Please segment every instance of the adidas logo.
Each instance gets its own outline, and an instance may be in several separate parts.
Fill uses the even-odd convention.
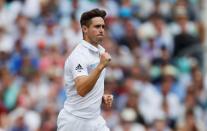
[[[79,63],[78,66],[74,69],[77,70],[82,70],[83,68]]]

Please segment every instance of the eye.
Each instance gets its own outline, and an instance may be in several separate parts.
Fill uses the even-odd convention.
[[[104,30],[105,26],[106,25],[95,25],[95,28],[103,28]]]
[[[98,28],[101,26],[99,25],[94,26],[97,28]]]

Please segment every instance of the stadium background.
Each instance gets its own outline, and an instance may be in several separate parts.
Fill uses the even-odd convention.
[[[8,130],[15,131],[55,131],[58,112],[62,107],[65,99],[65,95],[62,78],[63,78],[63,72],[64,60],[82,37],[79,21],[82,12],[93,8],[98,8],[105,9],[108,14],[106,20],[106,38],[103,45],[111,55],[113,59],[108,69],[105,84],[105,92],[114,94],[114,98],[113,109],[108,109],[102,106],[102,113],[111,131],[168,131],[172,130],[187,131],[207,131],[207,78],[205,72],[204,49],[204,45],[206,37],[205,32],[204,12],[206,0],[93,0],[0,0],[0,131]]]

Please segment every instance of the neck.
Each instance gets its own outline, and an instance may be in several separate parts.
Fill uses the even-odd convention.
[[[84,37],[83,40],[84,40],[96,47],[98,47],[98,42],[94,42],[89,39],[88,37]]]

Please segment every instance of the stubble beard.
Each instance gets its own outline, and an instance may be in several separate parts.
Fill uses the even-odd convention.
[[[98,38],[97,41],[98,45],[99,44],[103,42],[103,36],[102,38]]]
[[[96,45],[101,44],[103,41],[103,37],[101,38],[95,37],[97,38],[92,38],[92,42]]]

